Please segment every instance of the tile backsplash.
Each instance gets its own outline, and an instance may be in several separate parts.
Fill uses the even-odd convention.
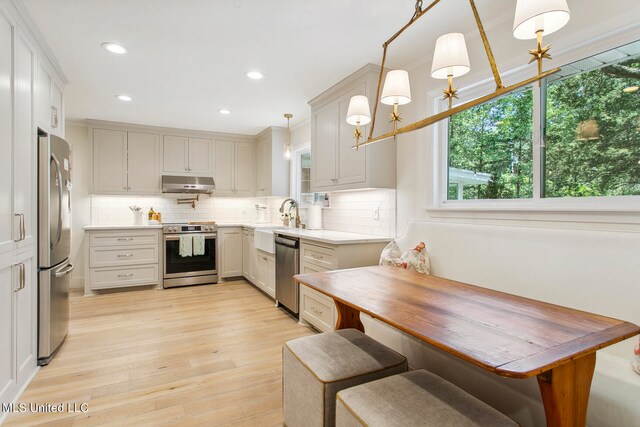
[[[162,212],[162,222],[203,221],[215,221],[221,223],[254,223],[257,218],[256,203],[267,207],[265,217],[266,222],[280,223],[280,215],[278,210],[284,198],[225,198],[201,196],[194,209],[188,204],[177,205],[176,199],[187,197],[183,195],[167,195],[160,197],[132,196],[91,196],[91,225],[130,225],[134,222],[133,214],[127,206],[137,205],[143,208],[144,218],[151,207],[156,211]],[[323,210],[323,228],[331,230],[387,236],[395,236],[396,190],[363,190],[333,193],[330,195],[331,207]],[[306,209],[301,209],[302,222],[306,224]]]
[[[202,195],[196,205],[195,209],[189,204],[178,205],[176,199],[188,197],[181,195],[166,195],[162,197],[125,196],[91,196],[91,219],[92,225],[126,225],[133,224],[133,214],[127,206],[137,205],[143,208],[144,218],[151,207],[156,211],[162,212],[162,222],[203,221],[216,221],[222,223],[255,223],[257,219],[256,203],[267,206],[265,218],[266,222],[279,222],[279,216],[273,217],[284,198],[219,198]]]

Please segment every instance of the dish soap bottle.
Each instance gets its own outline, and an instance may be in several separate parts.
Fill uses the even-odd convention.
[[[148,213],[148,218],[150,221],[154,219],[153,216],[155,213],[152,207],[151,207]]]

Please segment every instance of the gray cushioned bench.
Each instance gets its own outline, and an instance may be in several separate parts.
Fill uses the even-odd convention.
[[[345,329],[301,338],[287,342],[283,348],[283,392],[284,422],[287,427],[300,427],[333,426],[335,422],[336,393],[341,390],[364,383],[408,371],[406,358],[355,329]]]
[[[514,421],[459,388],[436,375],[423,370],[418,370],[378,380],[340,391],[337,395],[336,418],[336,427],[383,426],[387,427],[434,426],[451,426],[460,427],[483,426],[499,427],[504,426],[518,426]]]

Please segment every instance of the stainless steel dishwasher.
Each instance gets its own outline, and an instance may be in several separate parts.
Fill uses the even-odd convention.
[[[299,273],[299,239],[276,234],[275,240],[276,252],[276,299],[278,303],[293,313],[297,315],[299,311],[299,285],[293,280],[293,276]]]

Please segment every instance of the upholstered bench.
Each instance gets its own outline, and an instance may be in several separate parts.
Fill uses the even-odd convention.
[[[436,375],[423,370],[418,370],[393,376],[364,384],[340,391],[337,395],[336,416],[336,427],[383,426],[387,427],[398,426],[404,427],[415,426],[496,426],[518,426],[514,421],[459,388]]]
[[[335,422],[336,393],[343,389],[407,371],[407,363],[406,358],[355,329],[345,329],[301,338],[287,342],[283,348],[283,390],[284,422],[287,427],[302,427],[333,426]]]

